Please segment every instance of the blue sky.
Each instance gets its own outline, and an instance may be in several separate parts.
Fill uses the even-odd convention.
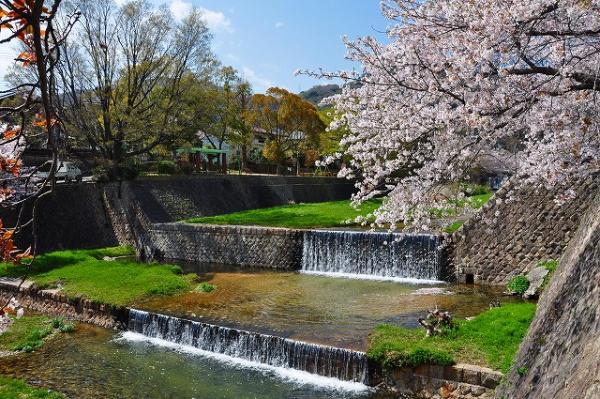
[[[321,67],[327,70],[351,69],[354,65],[344,59],[345,51],[341,38],[345,34],[352,38],[367,35],[384,36],[377,31],[384,31],[389,22],[380,14],[379,0],[161,0],[168,4],[176,17],[183,15],[194,6],[204,11],[206,21],[214,35],[213,46],[214,51],[223,64],[233,66],[252,83],[256,92],[261,92],[272,86],[280,86],[294,92],[306,89],[320,82],[308,77],[293,75],[296,69],[317,69]],[[5,44],[0,47],[0,76],[4,76],[8,64],[14,56]]]
[[[293,75],[296,69],[318,69],[335,70],[354,66],[343,58],[346,52],[342,40],[343,34],[353,38],[366,35],[384,36],[380,32],[385,30],[389,22],[381,15],[379,0],[174,0],[170,3],[173,13],[185,12],[192,5],[205,10],[206,19],[214,34],[213,48],[222,63],[237,68],[252,84],[257,92],[263,91],[270,86],[280,86],[294,92],[307,89],[319,82],[311,78]]]

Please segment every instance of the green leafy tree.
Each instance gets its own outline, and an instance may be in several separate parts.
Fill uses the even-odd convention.
[[[120,166],[133,157],[149,153],[158,147],[171,145],[184,134],[193,130],[192,114],[181,99],[196,86],[192,83],[203,78],[215,61],[210,51],[211,36],[199,11],[194,10],[180,22],[175,21],[166,7],[156,8],[147,1],[131,1],[118,8],[111,0],[77,0],[71,6],[81,10],[81,25],[76,27],[76,38],[65,43],[64,56],[58,68],[64,119],[72,134],[80,137],[102,158],[118,178]]]
[[[266,94],[256,94],[252,97],[250,119],[255,126],[266,134],[267,138],[263,152],[264,157],[281,167],[288,158],[296,157],[296,171],[300,166],[299,155],[319,147],[319,136],[325,131],[325,125],[321,119],[315,106],[297,95],[280,88],[274,87],[267,90]]]

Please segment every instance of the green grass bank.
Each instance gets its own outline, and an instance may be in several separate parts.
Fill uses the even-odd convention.
[[[368,200],[357,209],[351,206],[349,199],[344,201],[336,201],[316,203],[306,203],[287,205],[261,209],[250,210],[222,215],[194,218],[186,220],[186,222],[195,223],[227,225],[250,225],[270,227],[303,228],[319,228],[340,227],[353,225],[352,221],[359,216],[368,216],[381,205],[382,200]]]
[[[82,296],[90,300],[117,306],[125,306],[145,297],[155,295],[171,295],[193,288],[195,275],[182,275],[179,266],[172,265],[139,263],[132,259],[133,249],[125,247],[116,247],[92,250],[72,250],[52,252],[37,257],[29,269],[28,278],[41,288],[60,288],[62,292],[71,297]],[[19,277],[25,274],[27,268],[4,263],[0,265],[0,276]],[[102,259],[109,256],[108,260]]]
[[[386,325],[378,326],[370,338],[368,357],[387,368],[404,367],[414,367],[423,364],[449,365],[460,362],[489,367],[506,373],[510,368],[519,346],[526,334],[535,313],[536,305],[531,303],[519,303],[517,304],[505,304],[498,308],[494,308],[482,313],[471,320],[454,320],[458,327],[445,336],[425,337],[424,329],[409,329]]]

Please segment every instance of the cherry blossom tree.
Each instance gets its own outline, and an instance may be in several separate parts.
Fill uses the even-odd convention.
[[[357,83],[345,85],[342,93],[331,98],[337,117],[332,127],[347,126],[351,133],[343,139],[344,152],[352,158],[340,175],[357,179],[358,192],[353,199],[360,201],[386,193],[388,198],[376,213],[376,224],[407,222],[417,227],[427,226],[431,207],[441,206],[445,200],[441,188],[451,182],[468,179],[471,167],[482,155],[493,156],[505,140],[517,138],[520,144],[511,154],[519,184],[513,187],[532,184],[567,187],[574,180],[597,172],[599,166],[600,116],[597,97],[600,93],[600,0],[468,0],[383,0],[381,9],[390,22],[385,43],[368,36],[354,41],[346,39],[347,58],[362,64],[359,72],[302,72],[321,77],[338,78]],[[564,200],[575,194],[565,189]]]

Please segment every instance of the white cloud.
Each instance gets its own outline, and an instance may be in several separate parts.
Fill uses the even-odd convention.
[[[248,67],[242,67],[242,73],[243,77],[249,81],[254,87],[256,91],[265,91],[269,88],[275,85],[268,79],[258,75],[254,70]]]
[[[208,27],[213,32],[220,32],[233,33],[234,31],[230,20],[225,16],[224,12],[211,10],[203,7],[196,8],[201,12],[202,18]],[[173,0],[170,4],[170,10],[176,20],[180,21],[188,15],[194,8],[192,4],[184,0]]]
[[[182,0],[173,0],[170,5],[170,10],[176,20],[180,21],[184,18],[191,12],[193,8],[192,4]]]
[[[277,22],[276,22],[274,26],[276,30],[277,29],[282,28],[284,25],[284,23],[280,21],[279,21]]]
[[[239,61],[239,57],[238,57],[235,55],[231,53],[227,53],[226,55],[226,59],[227,58],[232,61]]]
[[[230,20],[225,15],[223,12],[210,10],[202,7],[198,7],[203,16],[203,19],[206,23],[209,29],[214,32],[222,32],[233,33],[234,31]],[[174,0],[179,1],[181,0]]]

